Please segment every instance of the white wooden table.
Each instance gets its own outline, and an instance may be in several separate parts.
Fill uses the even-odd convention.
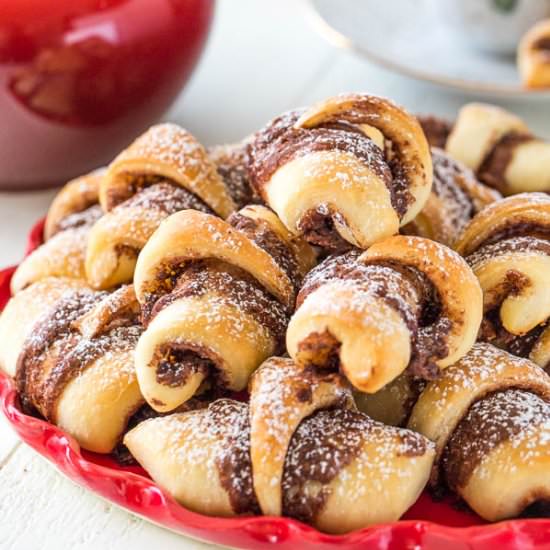
[[[314,29],[306,7],[297,0],[218,0],[217,14],[208,48],[192,81],[165,118],[181,123],[207,145],[235,141],[253,131],[280,112],[343,91],[366,91],[390,97],[416,112],[430,112],[452,117],[462,103],[476,98],[407,79],[378,68],[346,51],[334,49]],[[134,517],[106,503],[67,481],[23,444],[19,443],[4,419],[0,417],[0,549],[5,550],[58,550],[62,548],[85,549],[145,549],[153,546],[167,550],[189,548],[209,548],[213,547],[185,539]],[[0,267],[17,262],[21,257],[27,232],[35,220],[44,214],[55,190],[20,194],[0,193]],[[550,137],[550,105],[539,103],[530,106],[517,101],[502,104],[523,116],[537,133]]]

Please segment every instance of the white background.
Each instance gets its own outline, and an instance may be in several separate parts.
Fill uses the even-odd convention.
[[[342,91],[364,91],[387,96],[416,112],[433,113],[453,118],[461,104],[477,98],[401,77],[376,67],[346,51],[333,48],[316,32],[303,5],[298,0],[219,0],[214,24],[206,52],[192,81],[165,118],[181,123],[207,145],[238,140],[284,110],[314,101]],[[153,545],[164,550],[211,547],[178,536],[149,524],[107,504],[67,481],[16,439],[4,420],[0,417],[0,546],[1,550],[118,549],[148,549]],[[21,258],[27,233],[33,222],[44,214],[55,190],[18,194],[0,193],[0,267],[12,264]],[[546,103],[507,102],[502,104],[525,118],[535,132],[550,138],[550,105]]]

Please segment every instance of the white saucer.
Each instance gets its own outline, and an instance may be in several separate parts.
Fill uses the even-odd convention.
[[[372,61],[390,69],[408,76],[488,97],[500,97],[550,100],[550,90],[528,90],[521,86],[514,57],[501,57],[479,51],[455,38],[436,17],[427,0],[308,0],[315,25],[327,39],[339,46],[354,50]]]

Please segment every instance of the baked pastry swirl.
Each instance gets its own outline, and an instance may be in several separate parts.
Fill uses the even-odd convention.
[[[238,143],[212,146],[206,150],[210,159],[216,166],[218,173],[224,182],[229,193],[237,210],[247,205],[262,202],[251,185],[248,174],[248,146],[251,138],[247,138]]]
[[[446,151],[455,159],[461,162],[474,171],[481,182],[500,191],[504,196],[523,192],[550,191],[550,143],[534,137],[524,122],[517,116],[496,106],[479,103],[469,103],[462,108],[446,143]]]
[[[332,369],[339,368],[357,390],[374,393],[407,369],[414,375],[430,378],[465,354],[475,341],[482,316],[482,293],[475,276],[461,257],[443,245],[421,237],[395,236],[375,244],[363,253],[354,250],[343,255],[330,257],[308,274],[297,298],[297,309],[290,322],[287,333],[287,348],[291,357],[300,364]]]
[[[138,461],[158,483],[187,508],[203,514],[222,516],[259,513],[290,516],[305,521],[326,532],[343,533],[375,523],[397,520],[415,501],[428,479],[434,456],[434,447],[426,438],[407,430],[385,426],[354,410],[350,392],[344,379],[336,373],[321,373],[312,369],[301,370],[290,359],[270,358],[253,374],[250,387],[250,404],[224,399],[215,401],[206,409],[144,421],[125,436],[124,442]]]
[[[464,256],[478,278],[484,293],[484,318],[479,337],[520,356],[528,357],[546,369],[550,364],[550,330],[547,325],[550,315],[550,196],[538,193],[527,193],[507,198],[489,205],[472,220],[456,244],[456,250]]]
[[[348,94],[334,97],[303,111],[291,111],[275,119],[257,133],[249,148],[251,182],[265,202],[273,209],[291,232],[303,236],[308,242],[333,250],[342,250],[353,246],[364,248],[379,240],[397,233],[399,227],[411,221],[422,208],[429,195],[432,181],[432,168],[429,147],[421,128],[416,119],[388,100],[368,95]]]
[[[14,294],[34,282],[47,277],[66,277],[80,279],[85,279],[85,270],[84,265],[88,236],[91,227],[102,215],[98,197],[100,183],[104,175],[104,169],[100,169],[68,182],[55,197],[48,211],[44,229],[44,243],[23,260],[12,277],[11,290]]]
[[[437,454],[431,481],[432,487],[445,486],[462,497],[473,510],[486,520],[497,521],[517,516],[535,503],[550,501],[550,377],[536,365],[528,360],[515,357],[488,344],[479,343],[474,346],[469,354],[444,371],[439,379],[430,382],[420,396],[413,410],[408,424],[409,428],[423,434],[436,444]]]
[[[293,309],[296,294],[303,277],[314,264],[314,252],[306,243],[291,235],[272,211],[260,205],[250,205],[231,215],[227,221],[198,211],[188,210],[173,215],[163,222],[143,249],[139,257],[135,274],[136,293],[141,304],[146,329],[136,348],[136,368],[141,389],[148,403],[157,411],[170,411],[193,396],[208,378],[221,387],[236,391],[244,389],[252,372],[268,357],[282,350],[288,318]]]
[[[190,208],[227,217],[236,207],[223,180],[201,144],[189,133],[176,125],[166,123],[152,127],[139,137],[110,164],[100,189],[100,201],[106,213],[94,226],[90,234],[86,260],[86,272],[89,283],[95,288],[103,289],[131,281],[138,253],[163,219],[178,211]]]
[[[453,126],[452,122],[444,118],[431,115],[417,115],[417,119],[420,124],[428,142],[431,147],[435,147],[441,149],[445,149],[446,144],[448,137],[452,130]]]
[[[518,68],[524,85],[529,88],[550,88],[550,19],[546,19],[539,22],[535,25],[525,34],[520,43],[518,50]]]
[[[402,233],[417,235],[435,240],[451,247],[471,218],[486,205],[501,198],[500,193],[478,182],[472,172],[460,163],[454,160],[442,150],[432,147],[433,179],[432,190],[428,199],[422,210],[413,221],[408,224],[402,229]]]
[[[139,307],[132,286],[122,287],[112,294],[94,291],[75,280],[48,278],[31,285],[12,298],[0,318],[0,341],[11,343],[0,351],[0,367],[15,379],[20,398],[26,409],[35,411],[70,434],[86,449],[101,453],[110,453],[120,440],[129,418],[144,402],[139,389],[133,362],[133,351],[142,329],[139,323]]]

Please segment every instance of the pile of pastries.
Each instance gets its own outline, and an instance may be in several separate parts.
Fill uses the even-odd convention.
[[[283,515],[305,521],[326,532],[341,533],[401,517],[427,486],[435,495],[454,494],[487,521],[546,513],[550,499],[550,312],[550,178],[550,143],[532,135],[522,119],[491,105],[466,104],[453,124],[430,116],[416,117],[386,99],[363,94],[345,94],[277,117],[241,143],[205,149],[190,133],[174,124],[159,124],[142,134],[106,167],[69,182],[54,199],[45,222],[44,243],[24,260],[12,277],[12,297],[0,318],[0,367],[14,379],[23,409],[61,427],[88,450],[137,461],[159,485],[190,510],[218,517],[245,514]]]

